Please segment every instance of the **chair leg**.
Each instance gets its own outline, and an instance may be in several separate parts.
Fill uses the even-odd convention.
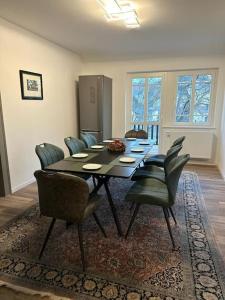
[[[133,200],[130,206],[130,210],[132,211],[135,204],[135,202]]]
[[[82,264],[82,268],[85,273],[85,263],[84,254],[83,239],[82,226],[83,225],[79,224],[77,225],[78,229],[79,243],[81,256]]]
[[[50,236],[56,220],[57,219],[53,218],[50,224],[46,237],[39,255],[39,259],[41,258],[47,243]]]
[[[92,175],[92,177],[94,188],[96,188],[96,182],[94,177]]]
[[[93,215],[97,225],[98,225],[104,236],[104,237],[108,237],[107,236],[104,229],[101,224],[96,214],[97,213],[93,213]]]
[[[173,219],[175,224],[177,225],[177,222],[173,211],[171,207],[170,206],[169,210]]]
[[[127,230],[125,237],[126,240],[129,233],[133,223],[139,210],[140,204],[141,203],[137,203],[133,214],[131,218],[130,223]]]
[[[175,246],[175,242],[173,237],[171,228],[169,220],[169,213],[167,208],[163,208],[163,210],[164,214],[168,229],[172,243],[173,247],[173,249],[174,251],[176,247]]]

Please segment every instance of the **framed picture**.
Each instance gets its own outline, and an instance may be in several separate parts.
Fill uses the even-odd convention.
[[[20,73],[20,77],[21,93],[22,99],[29,100],[43,100],[43,95],[42,78],[42,74],[35,73],[22,70],[20,70],[19,73]]]

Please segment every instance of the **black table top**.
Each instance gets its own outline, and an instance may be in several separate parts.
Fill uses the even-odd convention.
[[[131,177],[140,163],[149,152],[152,146],[150,145],[139,145],[140,142],[146,142],[147,140],[138,139],[134,140],[121,139],[126,145],[126,149],[125,153],[112,153],[107,150],[107,145],[105,145],[104,149],[97,150],[89,149],[85,149],[84,153],[85,152],[89,154],[89,158],[83,160],[77,159],[70,157],[55,163],[45,168],[47,170],[62,172],[79,173],[84,173],[92,175],[98,175],[112,177],[128,178]],[[119,157],[126,156],[136,157],[134,158],[136,159],[135,163],[129,164],[124,164],[119,162]],[[101,164],[102,168],[95,170],[85,170],[82,168],[84,164],[88,163],[92,163]],[[141,153],[134,153],[130,150],[134,148],[144,148],[144,151]]]

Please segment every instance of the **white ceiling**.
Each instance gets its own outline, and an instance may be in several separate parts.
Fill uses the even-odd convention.
[[[75,52],[81,56],[84,60],[91,61],[116,60],[129,59],[138,59],[156,57],[161,57],[203,55],[212,55],[225,54],[225,0],[132,0],[136,5],[139,18],[142,26],[138,29],[127,29],[122,22],[114,23],[109,23],[105,20],[103,11],[96,0],[0,0],[0,16],[47,39]]]

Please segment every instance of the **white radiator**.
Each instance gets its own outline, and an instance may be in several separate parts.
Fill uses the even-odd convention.
[[[181,153],[189,153],[191,156],[191,158],[208,159],[210,159],[212,155],[212,152],[214,140],[214,134],[212,131],[200,130],[169,130],[165,130],[163,136],[162,143],[163,141],[163,149],[167,149],[170,147],[174,140],[181,136],[186,136],[186,138],[183,144],[183,148]]]

